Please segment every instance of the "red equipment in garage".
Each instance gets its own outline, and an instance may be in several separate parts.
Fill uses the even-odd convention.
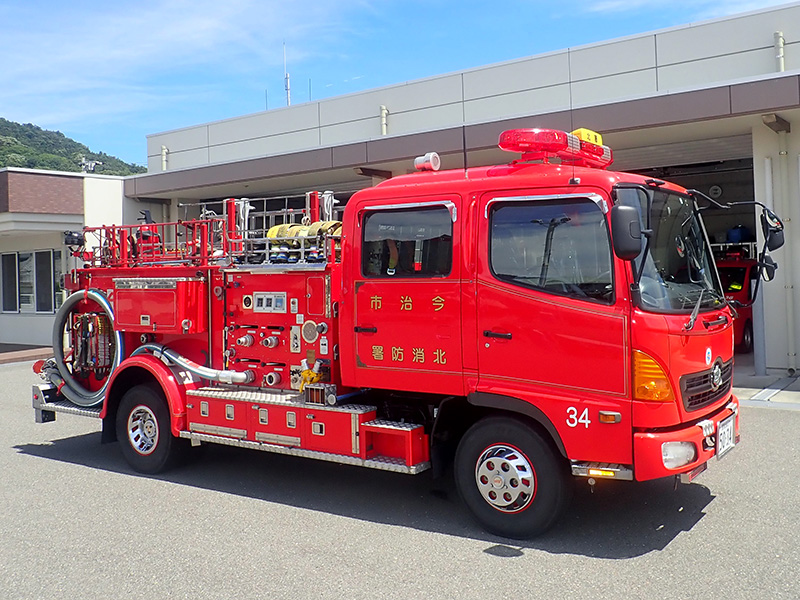
[[[740,250],[726,253],[718,258],[716,262],[724,292],[729,301],[736,301],[738,304],[735,310],[737,314],[734,320],[734,343],[738,350],[745,353],[753,352],[753,323],[752,306],[753,294],[758,277],[758,261],[747,257],[747,253]]]
[[[416,160],[419,173],[397,177],[351,196],[340,223],[332,217],[333,195],[310,192],[299,218],[257,209],[248,200],[222,202],[222,217],[205,209],[196,220],[87,229],[72,250],[82,263],[66,277],[71,294],[55,318],[54,357],[40,370],[45,381],[32,391],[38,421],[54,420],[57,411],[101,418],[104,442],[118,440],[133,469],[152,474],[173,465],[192,444],[215,443],[412,474],[453,465],[462,499],[485,528],[502,536],[529,537],[550,527],[568,502],[570,478],[640,480],[679,475],[687,482],[733,448],[739,439],[738,402],[732,394],[733,318],[720,283],[697,204],[702,195],[659,180],[607,170],[612,154],[595,132],[529,129],[503,132],[500,147],[523,156],[507,165],[438,172],[439,157],[432,153]],[[765,208],[764,231],[771,250],[781,246],[783,224]]]

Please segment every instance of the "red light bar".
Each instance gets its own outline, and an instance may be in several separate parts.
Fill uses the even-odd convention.
[[[523,153],[536,152],[556,153],[567,149],[568,143],[566,132],[548,129],[517,129],[502,132],[499,139],[499,147],[506,151]]]
[[[550,157],[559,157],[563,163],[605,169],[613,162],[611,148],[599,144],[595,144],[580,138],[574,134],[552,129],[518,129],[501,132],[498,144],[502,150],[521,153],[523,161],[534,160],[541,160],[546,161]]]

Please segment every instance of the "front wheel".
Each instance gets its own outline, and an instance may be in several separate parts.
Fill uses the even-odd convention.
[[[455,461],[455,475],[457,487],[464,502],[480,524],[491,533],[510,538],[525,539],[541,534],[556,522],[569,501],[571,489],[566,464],[549,442],[523,421],[506,417],[490,417],[477,422],[463,437],[458,448]]]
[[[116,423],[117,437],[120,442],[124,457],[134,470],[143,473],[152,474],[164,471],[174,466],[185,450],[185,441],[171,435],[169,412],[166,400],[161,392],[148,385],[138,385],[127,391],[122,399],[118,410]]]

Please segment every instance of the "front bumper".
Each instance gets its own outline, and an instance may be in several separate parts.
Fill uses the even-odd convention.
[[[731,396],[730,402],[711,415],[697,421],[664,431],[634,432],[634,480],[642,481],[694,472],[699,474],[707,462],[716,455],[716,436],[719,429],[719,423],[731,415],[735,413],[735,441],[738,445],[740,437],[739,430],[739,404],[736,396]],[[662,445],[666,442],[688,442],[694,444],[698,457],[686,465],[673,469],[665,468],[662,456]]]

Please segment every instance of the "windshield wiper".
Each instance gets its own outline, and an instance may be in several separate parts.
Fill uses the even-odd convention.
[[[684,325],[684,329],[687,331],[691,331],[693,328],[697,318],[702,301],[705,290],[701,290],[697,301],[692,312],[688,321]]]

